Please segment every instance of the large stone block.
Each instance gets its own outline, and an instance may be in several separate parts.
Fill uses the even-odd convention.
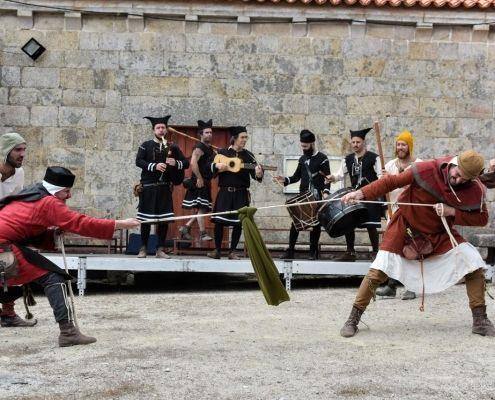
[[[252,97],[252,81],[249,79],[222,79],[221,82],[225,90],[226,96],[229,98],[248,99]]]
[[[459,44],[457,43],[439,43],[438,48],[438,59],[443,60],[457,60],[459,56]]]
[[[26,87],[43,88],[58,88],[60,83],[59,69],[55,68],[47,68],[27,67],[23,67],[21,74],[21,80],[22,86]]]
[[[65,51],[65,67],[72,68],[81,68],[104,69],[119,69],[119,51],[106,51],[84,50]]]
[[[451,41],[454,42],[471,42],[472,28],[468,26],[453,26],[452,28],[451,37]]]
[[[311,114],[338,115],[344,115],[346,112],[346,101],[344,97],[328,95],[309,95],[308,98],[308,109]]]
[[[79,39],[79,48],[82,50],[98,50],[99,43],[101,34],[97,32],[86,32],[82,31],[84,32],[80,32]]]
[[[138,35],[139,43],[139,50],[146,51],[152,51],[161,50],[165,51],[165,58],[167,57],[167,53],[172,52],[177,52],[177,53],[185,51],[185,35],[177,33],[178,34],[160,34],[152,32],[145,32]]]
[[[105,108],[101,108],[97,109],[97,123],[102,122],[120,123],[122,118],[121,114],[121,110],[120,106],[119,108],[104,107]]]
[[[438,98],[420,98],[420,112],[422,116],[429,117],[454,117],[456,108],[456,98],[446,98],[440,97]]]
[[[105,123],[103,122],[98,124],[97,128],[92,136],[88,136],[87,140],[88,144],[88,149],[96,146],[97,149],[105,149],[114,151],[117,150],[138,150],[133,148],[132,137],[132,131],[128,130],[125,124],[115,123]]]
[[[145,18],[145,32],[154,32],[161,33],[165,34],[170,33],[174,34],[179,33],[184,33],[185,21],[178,21],[158,19],[149,18]]]
[[[1,68],[1,77],[0,84],[3,86],[15,87],[20,86],[21,80],[21,76],[20,67],[8,66],[4,66],[2,67]]]
[[[64,31],[60,32],[54,31],[46,31],[44,36],[43,43],[47,49],[66,50],[71,50],[78,49],[79,43],[79,31]]]
[[[382,115],[391,114],[395,107],[393,97],[389,96],[348,96],[347,99],[347,114],[368,115],[374,116],[377,115]]]
[[[161,76],[143,76],[133,75],[128,77],[127,84],[129,90],[129,94],[134,95],[159,96],[187,96],[189,92],[189,85],[188,78]]]
[[[96,126],[96,111],[94,108],[82,107],[60,107],[59,112],[59,126],[73,126],[90,128]]]
[[[125,51],[132,51],[141,50],[140,46],[141,44],[140,39],[140,35],[133,33],[129,33],[126,32],[122,33],[115,33],[111,35],[99,35],[98,50],[109,50],[116,51],[114,50]]]
[[[312,44],[313,50],[315,55],[323,55],[333,57],[335,58],[342,57],[342,48],[340,39],[332,39],[312,38]]]
[[[120,67],[124,69],[137,70],[144,70],[163,71],[163,56],[162,52],[154,51],[155,52],[132,51],[126,51],[120,52],[119,63]]]
[[[392,41],[388,40],[369,38],[365,40],[361,39],[342,39],[342,49],[344,57],[349,58],[355,58],[376,57],[377,54],[380,54],[381,58],[389,58],[391,54]]]
[[[66,106],[83,107],[105,107],[106,103],[106,96],[105,91],[101,90],[88,90],[68,89],[63,91],[62,100],[62,105]]]
[[[186,35],[186,52],[195,53],[221,53],[225,51],[225,38],[220,35],[210,35],[206,36],[202,35]]]
[[[270,128],[274,134],[293,134],[300,131],[305,128],[305,114],[275,114],[270,116]]]
[[[438,58],[438,43],[420,42],[413,42],[409,44],[409,58],[413,60],[434,60]]]
[[[168,75],[179,76],[183,76],[186,70],[189,76],[210,76],[218,71],[217,67],[218,65],[215,57],[205,54],[181,53],[167,53],[164,58],[164,70]]]
[[[377,77],[382,75],[386,63],[386,59],[377,59],[367,58],[365,59],[349,59],[344,61],[344,74],[347,76],[368,76]]]
[[[347,38],[350,34],[350,24],[346,22],[338,22],[326,23],[328,22],[316,23],[314,22],[309,25],[309,29],[308,36],[313,37],[321,37],[342,38]]]
[[[34,13],[34,29],[42,31],[62,31],[65,25],[64,20],[64,15],[62,14]]]
[[[226,38],[225,43],[225,52],[232,54],[251,54],[257,52],[257,37],[251,36],[231,36]]]
[[[289,36],[291,33],[292,25],[288,23],[286,24],[281,24],[261,23],[251,22],[251,33],[255,35],[261,35],[266,34],[280,36]]]
[[[449,41],[451,37],[451,27],[447,26],[434,26],[433,28],[432,37],[432,41]]]
[[[198,97],[218,97],[225,98],[227,94],[225,86],[221,80],[214,78],[189,78],[189,96]]]
[[[106,18],[99,15],[83,14],[83,31],[102,32],[108,33],[115,32],[127,32],[127,16],[113,16],[110,18]]]
[[[0,104],[6,104],[8,103],[9,91],[7,88],[1,87],[0,88]]]
[[[36,126],[58,126],[58,107],[54,106],[33,106],[31,109],[31,116],[30,121],[31,125]]]
[[[278,53],[282,55],[305,56],[314,56],[314,49],[312,45],[312,39],[308,37],[287,37],[280,41]]]
[[[273,74],[271,75],[259,75],[253,77],[253,88],[254,92],[261,93],[290,93],[293,91],[294,83],[294,78],[290,76],[279,75],[277,74]]]
[[[390,39],[394,37],[395,26],[393,25],[388,25],[368,23],[366,25],[366,36],[371,37],[383,39]]]
[[[29,124],[29,110],[26,106],[22,106],[0,105],[0,121],[2,121],[2,125],[13,126],[25,126]]]
[[[91,134],[87,133],[95,130],[91,128],[69,127],[65,128],[53,127],[51,128],[43,128],[43,147],[50,149],[60,147],[67,148],[85,149],[87,137]]]
[[[493,118],[493,100],[484,98],[463,98],[456,102],[456,114],[458,117],[479,118]]]
[[[72,89],[93,89],[95,86],[95,82],[93,70],[89,69],[75,68],[61,68],[60,71],[60,83],[63,88]]]
[[[263,35],[255,37],[255,45],[257,53],[276,53],[278,50],[279,44],[282,39],[275,36]]]
[[[486,43],[459,43],[459,57],[463,60],[486,60],[488,53],[488,47]]]

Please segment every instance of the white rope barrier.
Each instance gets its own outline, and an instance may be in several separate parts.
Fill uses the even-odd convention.
[[[337,198],[335,199],[328,199],[311,201],[289,204],[280,204],[267,206],[257,207],[256,206],[257,210],[271,209],[275,208],[279,208],[286,207],[284,208],[313,204],[317,204],[341,201],[343,198]],[[398,205],[415,206],[434,207],[435,204],[416,203],[396,202],[378,201],[364,200],[354,200],[355,203],[383,204]],[[191,218],[190,214],[185,216],[177,216],[159,219],[156,219],[141,221],[142,224],[150,224],[164,222],[170,222],[180,220],[190,219]],[[235,210],[228,211],[212,213],[200,214],[196,214],[195,217],[207,217],[225,215],[235,214],[239,211]]]

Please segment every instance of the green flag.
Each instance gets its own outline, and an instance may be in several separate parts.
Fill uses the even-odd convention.
[[[285,301],[290,301],[289,296],[279,277],[279,273],[277,269],[254,221],[253,217],[257,209],[253,207],[244,207],[238,210],[244,233],[246,247],[260,287],[268,304],[276,306]]]

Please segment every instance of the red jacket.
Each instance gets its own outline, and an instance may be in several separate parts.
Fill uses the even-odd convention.
[[[0,210],[0,242],[13,243],[12,247],[19,264],[19,276],[9,279],[8,285],[19,285],[27,283],[44,275],[47,271],[27,262],[19,248],[14,245],[28,242],[35,237],[45,237],[37,247],[46,249],[53,248],[53,235],[47,228],[57,227],[63,230],[85,236],[103,239],[111,239],[115,229],[115,220],[92,218],[69,209],[65,203],[54,196],[49,195],[37,201],[31,202],[15,201],[7,205]]]

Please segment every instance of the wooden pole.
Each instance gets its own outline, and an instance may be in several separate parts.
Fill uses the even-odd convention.
[[[384,155],[382,147],[380,129],[379,122],[375,121],[373,125],[373,129],[375,133],[376,137],[377,146],[380,159],[381,163],[382,171],[383,174],[385,171],[385,162]],[[389,219],[392,217],[392,209],[390,204],[387,204],[387,212]],[[388,193],[385,195],[387,203],[388,202],[390,202],[390,197]]]
[[[172,127],[168,126],[167,129],[169,132],[177,134],[185,137],[192,140],[199,142],[201,142],[201,140],[199,139],[177,130]],[[211,147],[216,150],[220,150],[218,149],[220,148],[214,145],[210,144]]]

